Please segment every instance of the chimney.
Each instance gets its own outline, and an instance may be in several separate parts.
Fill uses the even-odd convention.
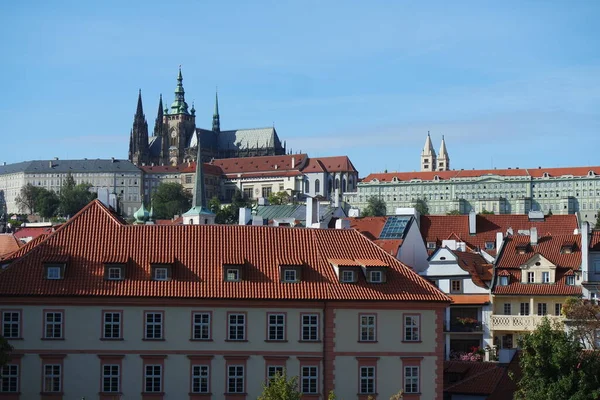
[[[469,221],[469,234],[471,235],[475,235],[476,233],[476,214],[474,210],[471,210],[469,213],[468,217]]]
[[[537,245],[538,243],[538,234],[537,229],[536,227],[532,227],[530,230],[530,241],[531,245]]]
[[[582,256],[581,268],[583,281],[589,281],[589,275],[588,277],[589,269],[589,250],[590,228],[589,223],[584,221],[581,225],[581,244]]]
[[[4,166],[6,166],[6,162],[4,160],[3,165]]]
[[[336,188],[334,191],[334,197],[335,195],[334,202],[334,206],[335,208],[339,208],[340,204],[340,199],[339,188]]]
[[[53,168],[53,162],[51,161],[49,161],[49,168]]]
[[[239,211],[239,225],[248,225],[248,224],[252,218],[251,212],[251,208],[240,208]]]
[[[54,157],[54,160],[57,161],[60,159],[58,157]]]
[[[292,157],[291,160],[291,168],[294,169],[295,167],[295,157]]]
[[[312,197],[307,197],[306,200],[306,227],[313,227],[313,223],[314,224],[318,222],[318,206],[319,206],[318,202],[313,199]]]
[[[346,219],[342,218],[340,218],[335,221],[335,229],[350,229],[350,221]]]
[[[500,253],[501,247],[503,244],[503,233],[501,232],[497,232],[496,235],[496,253],[497,255]]]
[[[115,162],[115,158],[113,157],[111,157],[111,162],[114,163]]]

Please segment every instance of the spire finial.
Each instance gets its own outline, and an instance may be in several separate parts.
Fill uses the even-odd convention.
[[[215,132],[220,132],[220,119],[218,103],[218,87],[216,88],[215,97],[215,107],[213,117],[212,126],[212,130]]]

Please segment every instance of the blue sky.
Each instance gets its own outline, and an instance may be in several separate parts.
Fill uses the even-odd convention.
[[[187,103],[195,102],[198,127],[210,127],[215,87],[219,86],[221,129],[274,126],[294,152],[301,150],[312,156],[349,155],[362,176],[385,169],[405,171],[419,170],[419,155],[429,130],[437,151],[442,133],[446,139],[453,169],[590,165],[599,165],[600,118],[600,1],[301,1],[22,1],[5,6],[0,14],[0,34],[3,39],[0,66],[0,114],[2,138],[0,161],[11,163],[30,159],[126,157],[138,88],[142,89],[144,108],[151,132],[160,92],[168,104],[172,101],[178,64],[182,64]]]

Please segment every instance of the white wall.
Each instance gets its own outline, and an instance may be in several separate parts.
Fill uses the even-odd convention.
[[[416,219],[412,220],[410,227],[398,252],[397,259],[409,266],[410,266],[417,272],[425,271],[429,265],[427,260],[428,256],[427,250],[422,238]]]

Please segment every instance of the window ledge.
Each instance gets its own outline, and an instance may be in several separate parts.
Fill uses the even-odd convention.
[[[198,339],[192,338],[188,340],[191,340],[189,341],[196,342],[213,342],[213,339],[212,338],[206,339]]]
[[[377,343],[379,342],[376,340],[358,340],[357,342],[362,344]]]
[[[49,397],[56,397],[63,396],[64,394],[64,392],[43,392],[44,391],[40,392],[41,397],[42,396]]]
[[[289,341],[287,340],[270,339],[265,339],[265,342],[274,343],[286,343]]]
[[[319,340],[298,340],[299,343],[320,343],[323,341]]]
[[[24,340],[24,338],[22,337],[17,337],[13,338],[5,337],[5,339],[9,341],[18,340]]]
[[[422,343],[422,340],[402,340],[402,343]]]
[[[101,338],[98,340],[105,341],[124,341],[124,338]]]
[[[164,396],[165,394],[165,392],[141,392],[141,395],[144,396],[157,396],[155,397]]]
[[[66,339],[64,338],[44,338],[46,337],[42,338],[39,340],[48,341],[63,341]]]
[[[197,393],[191,392],[187,394],[192,398],[192,399],[196,397],[202,398],[203,397],[208,397],[212,396],[212,394],[211,392],[205,393]]]
[[[248,340],[246,339],[241,340],[233,339],[225,339],[225,342],[248,342]]]
[[[148,338],[144,338],[141,340],[146,341],[165,341],[165,339],[163,338],[158,339]]]
[[[103,396],[122,396],[123,394],[123,392],[104,392],[100,391],[102,392],[98,392],[98,395]]]

